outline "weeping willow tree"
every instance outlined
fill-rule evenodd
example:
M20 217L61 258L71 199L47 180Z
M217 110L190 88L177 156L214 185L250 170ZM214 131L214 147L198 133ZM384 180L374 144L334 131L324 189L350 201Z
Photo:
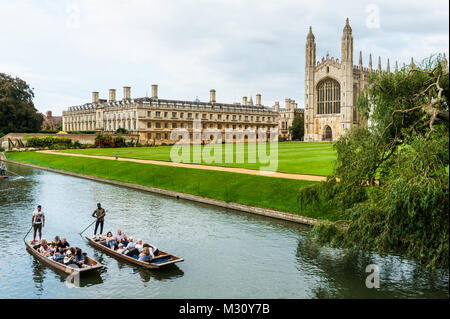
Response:
M362 117L368 121L368 125L355 128L339 139L335 146L337 151L337 163L334 172L324 183L303 189L299 193L300 211L312 205L335 210L340 220L334 224L324 223L315 227L313 233L320 242L343 247L375 251L382 253L396 253L419 260L426 268L448 267L449 257L449 113L448 105L449 89L448 68L445 56L438 55L427 59L417 66L413 64L395 73L372 74L368 87L358 98L357 107Z

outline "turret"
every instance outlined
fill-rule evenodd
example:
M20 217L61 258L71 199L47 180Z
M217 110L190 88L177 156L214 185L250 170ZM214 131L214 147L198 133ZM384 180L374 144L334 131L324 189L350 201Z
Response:
M346 22L346 24L343 30L343 34L341 44L341 58L342 62L351 62L351 65L353 65L353 43L352 30L349 24L349 20L347 17Z
M389 73L390 73L390 62L388 58L387 61L387 65L386 72Z
M381 58L379 55L378 62L378 70L377 70L380 74L382 70L381 67Z
M372 57L370 53L369 58L369 72L372 73L373 71L372 61Z
M363 67L362 56L362 51L360 51L359 60L359 68L361 71Z
M306 52L305 56L306 60L306 66L314 66L316 61L316 49L315 38L312 32L312 27L309 27L309 32L307 36L306 48Z

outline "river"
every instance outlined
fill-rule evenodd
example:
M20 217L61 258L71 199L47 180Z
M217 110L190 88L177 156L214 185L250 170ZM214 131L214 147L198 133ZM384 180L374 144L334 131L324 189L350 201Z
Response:
M0 298L445 298L449 297L448 270L431 274L423 271L413 261L391 255L364 254L319 246L309 237L310 228L297 224L153 194L12 164L7 164L9 170L22 176L13 175L7 180L0 181L0 242L4 244L0 251ZM99 201L107 211L104 231L121 229L135 238L142 238L164 250L185 259L185 261L159 270L147 270L119 261L92 248L78 233L93 221L91 214ZM79 246L91 256L105 265L104 269L81 278L81 287L66 285L66 275L44 265L27 252L22 238L30 228L32 212L38 204L42 205L46 220L43 237L51 240L55 235L66 236L71 246ZM380 270L380 288L366 288L366 265L377 264ZM85 234L94 232L91 226Z

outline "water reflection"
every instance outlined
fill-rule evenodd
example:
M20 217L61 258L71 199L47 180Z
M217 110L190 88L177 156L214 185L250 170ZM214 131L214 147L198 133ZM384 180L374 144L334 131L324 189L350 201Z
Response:
M149 270L149 269L138 268L136 267L133 272L139 274L143 282L148 282L151 280L161 281L168 280L172 280L183 276L184 273L177 265L173 264L160 269Z
M392 255L380 256L317 246L309 236L309 229L296 224L148 193L15 165L7 164L8 168L25 177L0 182L0 241L9 243L0 252L0 268L2 272L0 279L0 298L227 298L397 298L401 297L448 298L448 270L434 276L420 270L413 262ZM31 215L37 204L42 204L47 218L43 236L52 240L55 234L65 235L71 245L80 247L90 256L105 266L101 269L81 278L81 289L68 289L65 283L66 275L44 264L28 253L20 240L30 227ZM164 250L184 258L184 262L163 269L147 270L111 257L94 248L78 233L93 221L91 215L98 201L108 210L104 231L122 229L128 235L149 241ZM381 266L381 289L373 290L365 288L365 267L372 263ZM94 232L91 226L83 235Z
M418 298L423 297L448 298L448 271L425 272L413 261L394 255L381 256L377 254L353 250L345 250L318 246L309 235L299 239L296 257L300 265L308 267L310 272L321 278L317 286L312 289L312 293L315 298L358 298ZM380 289L370 289L365 286L366 278L370 273L365 271L367 266L373 264L378 265L380 272Z

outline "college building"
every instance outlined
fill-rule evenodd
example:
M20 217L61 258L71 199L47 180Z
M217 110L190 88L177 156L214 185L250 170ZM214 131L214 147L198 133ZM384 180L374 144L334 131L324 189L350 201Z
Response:
M243 142L273 139L269 133L279 126L279 118L278 113L261 104L261 94L256 94L256 102L253 106L252 98L243 97L242 103L229 104L216 102L216 90L210 90L210 102L174 100L160 99L158 95L158 85L152 85L152 97L131 98L131 87L123 87L123 96L121 100L116 99L116 89L110 89L108 100L99 98L99 92L92 92L92 102L77 106L69 107L63 114L63 131L94 131L112 133L121 127L133 134L139 135L139 142L158 145L164 144L173 144L182 138L189 139L189 142L198 141L202 143L232 141ZM205 136L203 132L209 132L210 135ZM184 132L174 134L172 132ZM266 136L260 136L261 132Z

